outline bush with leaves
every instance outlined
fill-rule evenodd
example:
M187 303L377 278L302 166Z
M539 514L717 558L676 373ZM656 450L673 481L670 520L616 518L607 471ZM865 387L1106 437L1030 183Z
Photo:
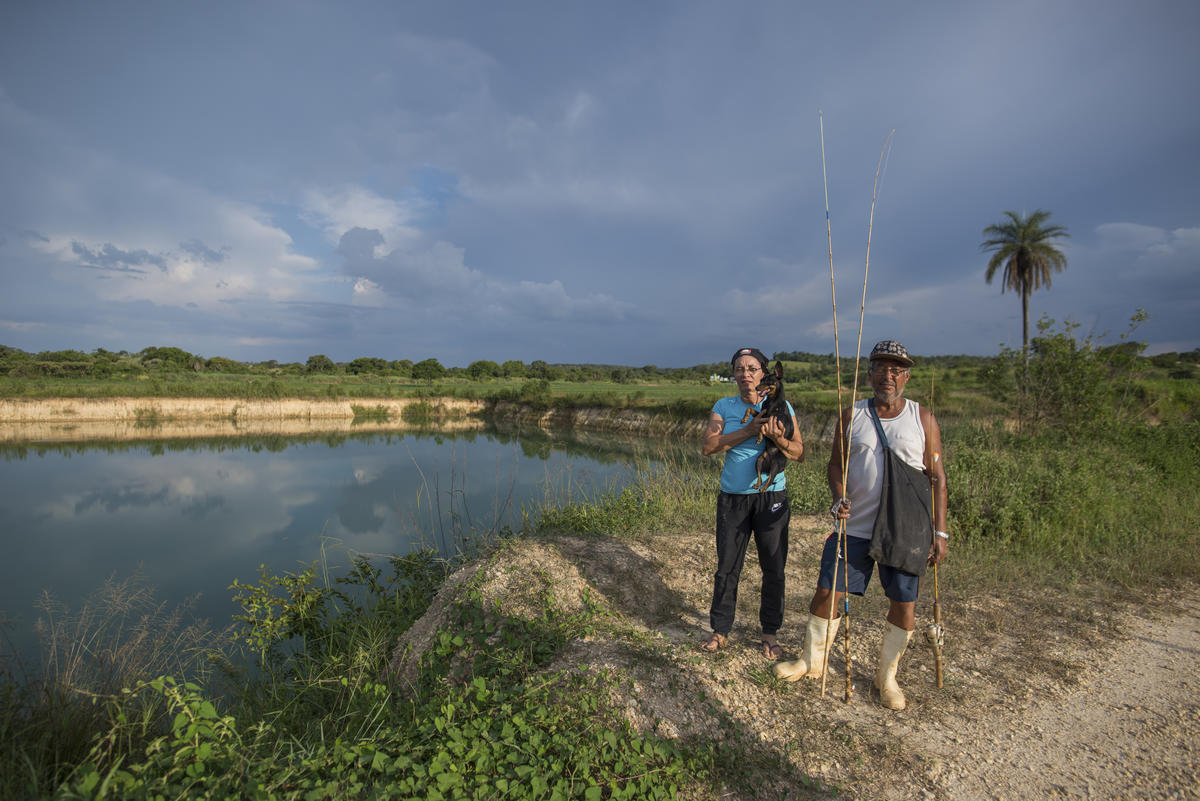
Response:
M421 381L432 381L444 377L447 372L446 368L435 358L428 358L414 364L411 372L412 378Z
M1128 330L1121 337L1118 345L1101 346L1102 336L1077 337L1078 324L1067 320L1056 330L1056 321L1045 316L1037 323L1038 335L1032 339L1030 359L1025 363L1022 351L1005 347L991 365L982 371L982 376L996 398L1008 405L1022 427L1036 429L1048 427L1073 430L1130 421L1138 418L1147 411L1146 397L1135 380L1144 363L1138 358L1145 345L1130 339L1135 329L1149 317L1140 308L1132 317Z

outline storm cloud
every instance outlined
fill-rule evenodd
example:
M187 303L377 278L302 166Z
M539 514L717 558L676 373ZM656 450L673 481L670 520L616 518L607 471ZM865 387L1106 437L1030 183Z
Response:
M140 349L152 344L241 359L436 358L459 365L483 358L682 366L722 359L732 346L753 343L765 350L832 351L831 289L857 313L871 239L863 339L900 338L916 353L991 353L1020 341L1020 302L983 281L982 229L1009 211L1047 210L1070 231L1067 270L1033 298L1031 315L1078 322L1082 330L1121 332L1139 307L1150 316L1136 334L1152 351L1200 347L1195 320L1200 300L1199 106L1193 102L1200 6L1184 0L955 3L825 5L770 2L541 5L527 2L460 7L422 0L400 6L376 0L312 6L300 15L269 3L233 9L190 1L156 6L116 0L99 10L87 4L15 4L0 27L0 326L4 344L28 349ZM842 313L842 344L855 338L858 314Z

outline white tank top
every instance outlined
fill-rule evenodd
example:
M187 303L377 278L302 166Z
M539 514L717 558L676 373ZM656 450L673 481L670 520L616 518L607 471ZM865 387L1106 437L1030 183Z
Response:
M868 399L855 402L850 425L846 491L851 504L851 513L847 523L847 535L870 539L879 504L884 457L883 450L868 408ZM892 450L905 462L918 469L924 470L925 432L920 420L920 406L914 401L905 399L905 405L900 414L892 418L880 418L880 422Z

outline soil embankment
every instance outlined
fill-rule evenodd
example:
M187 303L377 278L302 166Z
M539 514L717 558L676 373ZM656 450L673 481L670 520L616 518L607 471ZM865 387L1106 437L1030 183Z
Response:
M693 418L675 416L655 409L598 407L558 407L542 409L516 403L499 402L492 406L493 418L546 428L567 428L639 435L679 436L700 437L707 423L707 415L700 415ZM834 420L833 414L820 415L797 412L797 419L802 437L807 443L831 439Z
M252 400L212 398L109 398L101 399L0 399L0 443L101 441L337 433L394 430L430 425L432 420L447 431L482 429L484 401L458 399L423 399L397 398L326 400L281 399L277 400ZM415 415L415 404L424 404Z
M494 419L517 425L530 425L545 429L570 429L641 435L672 436L698 436L703 429L705 420L679 418L653 410L632 408L594 407L560 407L542 408L514 402L496 402L490 408L490 415Z
M248 436L281 436L403 430L433 426L447 432L481 430L491 422L553 430L569 429L638 436L700 437L706 422L705 416L681 417L657 409L600 407L541 406L512 402L451 398L361 398L333 400L197 398L64 398L56 399L0 399L0 443L113 441ZM797 413L800 430L807 443L830 438L833 416Z

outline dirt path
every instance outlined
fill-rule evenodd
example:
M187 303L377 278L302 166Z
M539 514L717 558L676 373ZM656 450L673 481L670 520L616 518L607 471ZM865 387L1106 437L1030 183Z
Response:
M742 643L728 659L726 675L717 680L746 691L725 690L726 705L765 743L775 743L787 762L838 796L852 798L982 800L1044 798L1133 799L1200 799L1200 588L1188 585L1179 592L1135 606L1112 607L1081 599L1061 599L1055 616L1025 616L1021 600L965 596L956 590L943 599L947 617L945 688L936 689L933 654L916 633L902 661L900 680L911 703L902 713L883 709L870 694L885 602L876 586L853 608L852 701L844 704L845 660L834 656L824 698L817 682L781 683L770 678L757 649L757 569L752 556L747 559L738 611ZM811 521L792 542L797 579L789 578L788 621L779 636L792 657L798 649L803 606L811 590L823 524ZM702 592L688 592L688 599L699 608L692 621L703 629L707 604ZM667 562L709 562L706 554L694 550L667 558ZM919 604L919 628L927 622L929 610ZM779 786L783 797L806 797Z
M1155 612L1149 617L1125 616L1119 625L1122 631L1114 645L1089 661L1075 687L1015 705L1009 710L981 718L967 715L950 716L935 726L918 726L919 737L938 766L936 780L948 797L965 801L1028 798L1145 799L1200 799L1200 594L1190 587L1170 610Z

